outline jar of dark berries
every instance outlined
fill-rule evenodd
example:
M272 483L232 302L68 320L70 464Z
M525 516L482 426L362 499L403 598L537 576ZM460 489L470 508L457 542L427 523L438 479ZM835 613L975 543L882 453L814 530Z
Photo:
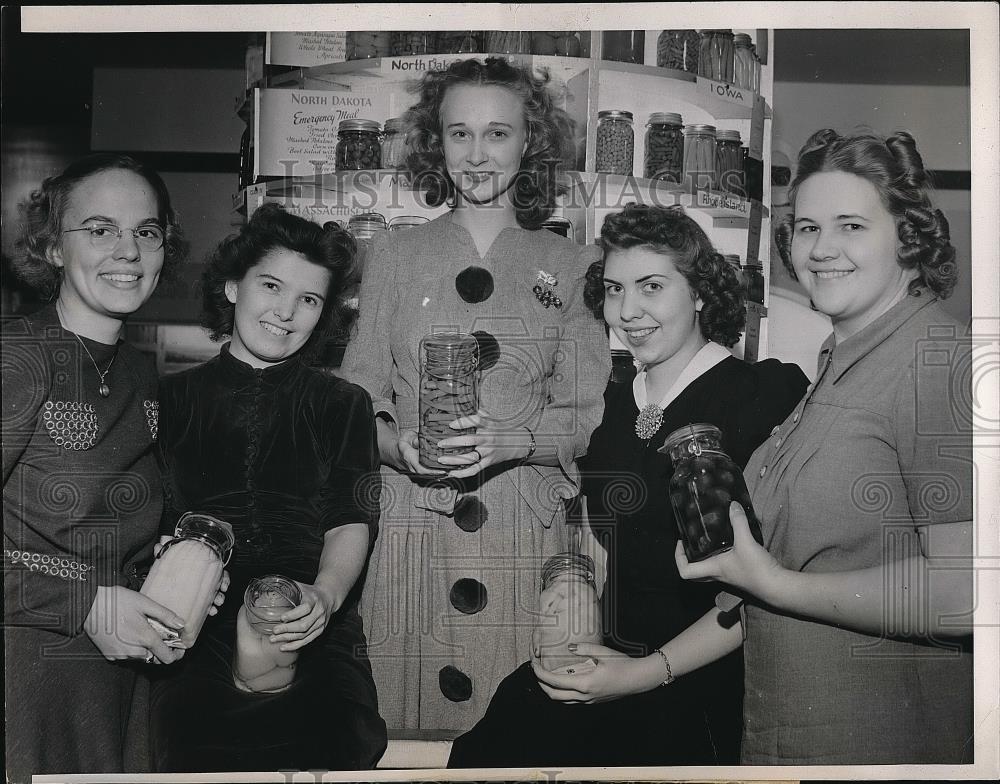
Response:
M381 154L380 127L378 122L366 119L350 119L341 121L338 128L338 140L335 153L335 167L337 171L348 170L377 169L381 168Z

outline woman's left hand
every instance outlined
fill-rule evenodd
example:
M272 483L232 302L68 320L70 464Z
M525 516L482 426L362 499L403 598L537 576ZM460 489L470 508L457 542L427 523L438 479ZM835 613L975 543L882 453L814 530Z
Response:
M224 570L220 582L216 595L213 600L213 604L209 607L208 614L211 616L217 615L219 609L223 604L225 600L225 595L230 583L230 576L228 572Z
M332 597L316 585L297 582L303 598L300 604L284 613L281 618L281 623L274 627L274 632L269 639L273 643L279 643L282 651L293 651L301 648L316 639L324 630L331 616L337 610L337 604Z
M643 688L640 673L643 666L642 661L610 648L596 644L578 643L574 652L579 655L590 659L594 666L581 659L581 672L574 674L553 673L543 668L533 649L530 663L541 688L552 700L570 704L581 703L590 704L611 701L647 690Z
M785 570L775 558L755 540L751 532L745 511L739 503L732 501L729 511L734 534L734 546L728 551L714 555L695 563L688 561L681 542L676 543L675 558L680 576L688 580L703 581L712 580L730 585L766 601L773 594Z
M449 424L452 429L459 430L472 427L476 429L476 433L451 437L440 440L437 444L442 448L473 447L473 450L465 454L440 456L437 461L444 465L452 465L457 467L449 472L448 476L459 479L473 476L492 465L525 458L528 454L531 437L526 428L501 429L495 421L488 418L480 413L457 419Z

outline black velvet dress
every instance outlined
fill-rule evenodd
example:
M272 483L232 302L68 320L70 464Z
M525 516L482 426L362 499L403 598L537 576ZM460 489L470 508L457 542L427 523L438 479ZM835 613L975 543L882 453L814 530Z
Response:
M637 437L634 428L638 411L630 383L610 383L606 391L604 419L591 438L582 480L591 528L608 551L608 572L602 604L606 645L634 656L644 656L684 630L713 606L718 585L681 580L673 558L678 534L666 487L672 472L669 456L657 452L672 431L689 423L711 423L722 429L724 449L741 467L806 392L807 379L798 367L769 360L753 365L728 357L692 381L664 411L662 427L648 442ZM742 654L738 651L665 687L613 701L591 705L554 702L541 689L527 662L502 681L483 720L454 742L449 767L641 766L738 764L742 717Z
M161 385L160 443L165 465L165 509L163 533L170 532L179 515L188 510L204 511L231 522L237 539L228 568L232 579L222 611L207 620L195 645L178 664L165 668L153 685L151 732L154 768L171 772L313 769L343 770L373 768L386 747L386 729L380 715L357 604L360 580L320 637L301 649L292 686L279 694L251 694L235 688L232 673L236 618L249 580L272 572L311 584L316 577L325 533L338 526L360 522L368 524L372 542L377 532L379 487L377 446L370 398L361 388L309 368L295 359L259 371L233 357L225 346L218 357L197 368L165 379Z

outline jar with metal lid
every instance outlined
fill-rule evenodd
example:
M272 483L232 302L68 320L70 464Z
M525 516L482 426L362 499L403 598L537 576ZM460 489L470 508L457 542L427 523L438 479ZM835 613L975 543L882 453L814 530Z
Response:
M384 132L381 143L381 166L388 169L404 168L406 164L406 158L409 152L406 142L406 121L402 118L391 118L386 120L384 127Z
M682 174L684 141L682 129L682 118L679 113L659 112L650 115L647 125L644 154L644 178L674 182L681 182Z
M233 677L235 686L242 691L261 693L274 693L287 689L294 680L298 651L281 651L281 643L269 642L275 627L281 623L281 616L302 602L301 590L295 581L279 575L266 575L251 580L244 594L244 602L238 613L236 629L236 646L233 663Z
M432 52L431 33L414 31L396 31L391 34L393 56L401 56L424 55Z
M397 216L391 219L388 224L388 231L397 231L423 224L428 222L428 218L421 216L406 215L402 216Z
M456 332L427 334L420 342L420 371L418 439L420 464L428 468L450 470L456 467L438 462L440 457L467 454L475 449L471 446L441 448L437 443L442 439L475 433L475 428L452 429L449 424L460 418L474 415L478 410L478 341L473 335Z
M572 223L566 218L559 216L552 216L543 222L541 227L566 238L570 238L573 230Z
M733 83L734 53L733 34L731 30L702 30L699 52L699 75L713 80Z
M381 168L381 155L380 128L378 122L366 119L348 119L341 121L338 127L338 140L335 152L335 167L337 171L352 170L377 169Z
M716 131L715 126L703 124L693 124L684 126L684 149L683 156L684 176L690 178L693 186L698 189L711 189L715 187Z
M745 183L743 159L740 134L738 130L719 129L716 134L716 161L715 165L717 186L722 190L739 195L745 195Z
M691 73L697 73L701 37L696 30L663 30L657 40L657 66L664 68L680 70Z
M535 637L541 666L549 671L576 675L593 667L593 660L569 651L568 645L575 643L601 644L603 640L601 611L596 587L594 561L587 555L569 552L552 555L543 566L542 589L539 600L539 614Z
M347 33L346 42L346 59L350 60L389 57L392 52L392 34L388 31L352 31Z
M488 31L486 38L486 48L489 53L510 54L531 53L531 33L527 31Z
M753 90L753 83L754 55L752 49L752 42L749 35L741 33L734 36L734 62L733 83L738 87Z
M598 124L596 136L596 171L600 172L630 176L633 170L634 144L633 116L631 112L618 110L603 110L598 113Z
M227 522L207 514L188 512L182 516L175 527L174 536L161 547L141 588L140 592L174 612L186 622L179 634L169 629L154 619L147 619L170 647L190 648L195 642L220 587L225 565L229 560L235 540L232 526Z
M734 538L729 512L730 503L735 500L744 508L754 536L760 541L760 530L741 468L721 449L722 433L714 424L688 424L672 432L658 451L669 455L673 466L673 472L668 485L671 504L688 561L694 562L733 548Z
M607 30L602 33L602 59L639 64L644 64L644 30Z

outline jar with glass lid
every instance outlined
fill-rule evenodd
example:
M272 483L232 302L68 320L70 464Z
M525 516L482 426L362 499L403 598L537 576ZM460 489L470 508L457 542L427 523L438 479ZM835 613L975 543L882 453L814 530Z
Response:
M684 127L684 150L683 154L684 176L690 178L693 186L698 189L711 189L715 187L716 179L715 163L716 157L716 129L713 125L701 124L691 124Z
M258 693L272 693L286 690L294 680L298 651L281 651L281 643L269 642L275 627L281 623L281 616L302 602L301 590L295 581L280 575L266 575L251 580L244 594L244 602L237 615L236 642L233 665L234 684L241 690Z
M397 231L423 224L428 222L428 218L423 216L409 215L404 215L395 217L389 220L388 227L388 231Z
M682 118L680 114L667 112L658 112L650 115L647 125L644 153L644 178L674 182L681 182L682 176L684 139L682 129Z
M717 185L720 189L739 195L745 195L745 182L743 158L740 133L738 130L718 129L716 135L716 150L715 177Z
M733 34L731 30L719 29L701 30L701 38L699 52L699 75L710 79L729 83L733 83L734 55L734 49Z
M593 560L588 556L580 553L564 552L551 556L543 566L542 589L539 600L539 616L535 633L541 666L549 671L576 675L593 667L593 661L586 657L570 652L568 646L574 643L602 644L602 621Z
M738 87L753 90L754 55L750 35L741 33L734 36L734 64L733 83Z
M663 30L657 40L657 67L681 70L691 73L697 73L700 44L701 37L696 30Z
M686 556L691 563L733 548L734 538L729 512L730 503L735 500L745 509L754 537L761 542L760 530L741 469L722 449L722 433L715 425L699 423L687 425L672 432L658 451L669 455L673 466L673 472L668 485L670 500Z
M439 462L439 457L465 454L474 450L473 446L441 447L437 444L442 439L475 433L475 428L453 429L449 425L459 418L474 415L478 410L478 342L473 335L457 332L442 332L426 335L420 342L420 374L418 439L420 464L428 468L451 470L455 467Z
M140 592L169 609L186 621L179 635L153 619L147 620L161 635L169 647L189 648L195 643L221 584L224 569L236 540L230 523L207 514L188 512L182 516L175 527L174 536L161 547L141 588Z
M607 30L602 33L602 59L622 62L644 64L644 30Z
M392 35L390 31L352 31L347 33L346 40L346 59L351 60L389 57L392 52Z
M349 119L341 121L338 127L338 140L335 151L335 167L337 171L375 169L381 168L381 154L380 127L377 121L365 119Z
M596 172L630 176L633 170L634 142L633 117L631 112L620 110L603 110L598 112L598 125L596 135Z
M403 117L386 119L381 145L381 166L388 169L404 168L406 164L406 158L409 151L406 144L406 123Z

